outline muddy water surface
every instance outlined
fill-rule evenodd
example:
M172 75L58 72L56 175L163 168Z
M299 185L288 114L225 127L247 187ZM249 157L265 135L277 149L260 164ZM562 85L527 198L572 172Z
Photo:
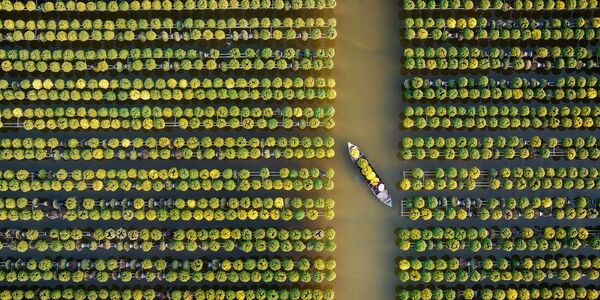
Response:
M337 299L395 299L394 290L398 281L394 273L394 262L398 252L394 245L394 231L400 222L398 206L400 196L394 186L397 179L400 162L396 159L397 143L400 139L399 123L400 103L400 66L399 5L398 1L374 0L341 0L336 8L339 35L336 40L335 78L337 82L336 125L334 132L338 146L336 169L336 217L333 223L336 229L338 247L335 253L338 276L334 284ZM366 152L392 190L396 207L389 209L375 200L347 159L347 152L343 150L347 141L353 142Z

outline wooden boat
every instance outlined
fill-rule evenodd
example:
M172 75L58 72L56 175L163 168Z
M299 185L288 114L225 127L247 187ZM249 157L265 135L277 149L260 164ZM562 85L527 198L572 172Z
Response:
M349 155L353 163L357 169L361 172L361 176L365 181L368 185L371 191L377 198L381 202L390 207L392 207L392 199L386 187L381 178L376 172L373 165L369 162L364 153L355 145L351 143L348 143L348 147Z

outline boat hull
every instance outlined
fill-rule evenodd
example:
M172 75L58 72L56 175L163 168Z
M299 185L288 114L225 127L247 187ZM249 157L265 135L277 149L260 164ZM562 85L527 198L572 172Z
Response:
M361 176L365 182L368 186L371 192L378 200L384 204L389 207L393 206L392 202L393 202L388 190L375 169L372 163L368 160L363 152L355 145L351 143L348 143L348 150L350 158L356 168L360 171L362 171L359 165L358 166L358 162L362 157L366 160L371 168L375 174L378 179L379 177L379 182L377 185L373 185L361 172ZM357 158L352 155L353 150L357 150L359 154Z

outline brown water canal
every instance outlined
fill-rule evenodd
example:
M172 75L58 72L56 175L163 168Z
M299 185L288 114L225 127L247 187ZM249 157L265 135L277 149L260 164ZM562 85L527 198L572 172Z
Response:
M338 24L338 36L336 40L335 78L337 82L336 117L336 126L333 131L338 145L337 155L335 159L336 179L335 197L336 201L336 217L333 222L337 232L336 239L338 245L335 255L338 266L336 272L338 276L334 284L337 299L394 299L397 280L394 271L395 258L398 252L394 244L394 231L401 222L398 205L400 196L394 185L399 177L400 161L396 159L397 144L401 137L399 129L400 97L400 36L399 2L386 0L343 0L338 2L335 13ZM396 208L390 209L375 200L349 162L345 145L349 140L365 151L392 190Z

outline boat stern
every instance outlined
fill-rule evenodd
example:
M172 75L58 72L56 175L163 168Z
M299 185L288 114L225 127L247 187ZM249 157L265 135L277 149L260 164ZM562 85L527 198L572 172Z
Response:
M393 202L390 196L388 199L387 198L385 202L384 200L384 204L391 208L392 206L393 208Z

